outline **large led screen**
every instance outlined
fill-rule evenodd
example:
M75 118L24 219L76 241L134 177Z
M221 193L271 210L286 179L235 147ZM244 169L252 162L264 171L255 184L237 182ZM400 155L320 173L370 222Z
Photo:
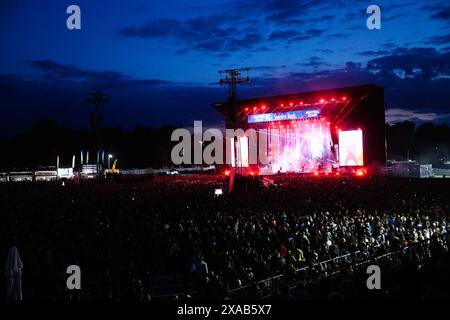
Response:
M340 166L364 166L363 155L363 134L362 130L351 130L349 131L339 131L339 160Z

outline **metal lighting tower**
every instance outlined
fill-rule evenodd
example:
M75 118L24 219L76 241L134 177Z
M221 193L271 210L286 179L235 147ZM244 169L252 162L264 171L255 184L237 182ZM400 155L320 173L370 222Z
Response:
M241 68L237 69L230 69L218 71L220 75L224 75L224 77L219 80L220 85L228 85L228 106L227 117L226 121L230 123L235 131L238 127L236 116L237 106L237 84L243 84L250 83L250 77L248 76L243 77L241 74L243 72L247 72L251 69L247 68ZM243 171L242 164L241 162L240 173L241 175ZM236 140L234 144L236 146Z
M227 113L228 117L227 121L231 123L233 128L236 129L237 127L236 115L237 91L237 84L245 84L250 82L249 76L243 77L241 75L242 72L247 72L251 69L247 68L241 68L239 69L232 69L222 70L218 73L225 76L219 80L220 85L228 85L228 105L229 109Z
M222 75L225 74L225 77L220 79L219 83L222 85L228 84L229 88L229 98L233 98L236 99L237 95L237 84L243 84L251 82L249 76L243 77L241 77L241 72L247 72L251 69L247 68L241 68L239 69L232 69L222 70L218 73Z
M85 94L85 103L90 105L89 114L90 122L94 138L94 146L97 153L97 176L100 176L100 164L101 144L101 122L103 118L101 110L101 106L107 102L108 103L107 94L100 90L93 92Z

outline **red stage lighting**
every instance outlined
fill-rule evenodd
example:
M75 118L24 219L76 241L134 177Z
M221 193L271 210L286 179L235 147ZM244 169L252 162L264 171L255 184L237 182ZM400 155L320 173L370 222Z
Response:
M256 111L257 109L257 107L255 107L254 106L253 111Z
M253 176L254 174L253 170L252 172L251 170L250 175Z
M336 172L336 176L339 176L341 174L338 172Z
M305 103L302 101L300 101L300 105L303 105Z
M320 103L322 104L326 101L324 99L320 99Z
M284 107L284 104L279 105L282 107Z
M363 177L366 173L364 169L357 169L355 174L357 175L355 176L362 177Z
M334 102L335 100L335 98L333 98L330 100Z
M249 108L247 107L246 106L245 111L249 111Z
M320 174L318 172L314 172L314 175L317 176Z
M266 108L265 104L264 106L263 104L262 109L265 110Z
M347 99L346 95L345 97L344 95L342 98L343 101L346 101Z
M291 106L293 106L293 103L291 102L288 104Z
M229 176L230 175L230 171L228 170L227 170L224 172L225 176Z

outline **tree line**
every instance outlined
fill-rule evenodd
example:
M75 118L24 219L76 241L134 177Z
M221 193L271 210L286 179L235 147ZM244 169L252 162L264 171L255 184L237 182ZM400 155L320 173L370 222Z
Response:
M56 156L60 155L60 166L70 166L72 162L72 156L75 155L77 166L80 162L80 151L90 151L90 162L94 163L96 159L96 153L94 149L94 140L91 132L87 130L76 130L62 126L52 121L38 123L27 132L20 133L13 137L0 139L0 146L2 153L0 160L0 170L25 169L36 169L40 166L56 166ZM105 127L101 129L102 145L107 154L112 153L118 160L119 167L126 168L171 167L170 152L175 143L171 141L171 134L177 127L169 125L157 128L139 125L131 129L125 129L110 127ZM450 144L450 127L445 124L438 125L431 123L425 123L418 126L410 120L392 125L386 123L386 138L388 159L395 160L416 160L422 163L430 163L437 165L450 160L449 156Z

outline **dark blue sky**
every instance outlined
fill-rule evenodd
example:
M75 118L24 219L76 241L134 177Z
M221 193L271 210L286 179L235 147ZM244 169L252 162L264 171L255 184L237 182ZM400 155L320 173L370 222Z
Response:
M0 3L0 88L2 120L1 135L10 135L28 128L37 121L53 119L65 125L79 128L88 126L87 107L83 104L84 92L102 89L110 94L110 103L105 106L105 124L130 128L136 124L155 125L170 124L190 126L194 120L203 120L209 125L217 125L221 120L211 106L212 102L226 100L226 89L218 85L218 70L233 67L251 67L252 84L239 89L241 98L368 83L384 84L389 121L408 119L425 121L450 122L450 5L442 5L443 1L305 1L283 0L260 1L252 0L231 1L205 0L175 1L100 1L28 0L24 1L4 1ZM381 7L382 30L366 29L366 7L374 3ZM81 30L69 31L66 27L66 7L75 3L81 7Z

